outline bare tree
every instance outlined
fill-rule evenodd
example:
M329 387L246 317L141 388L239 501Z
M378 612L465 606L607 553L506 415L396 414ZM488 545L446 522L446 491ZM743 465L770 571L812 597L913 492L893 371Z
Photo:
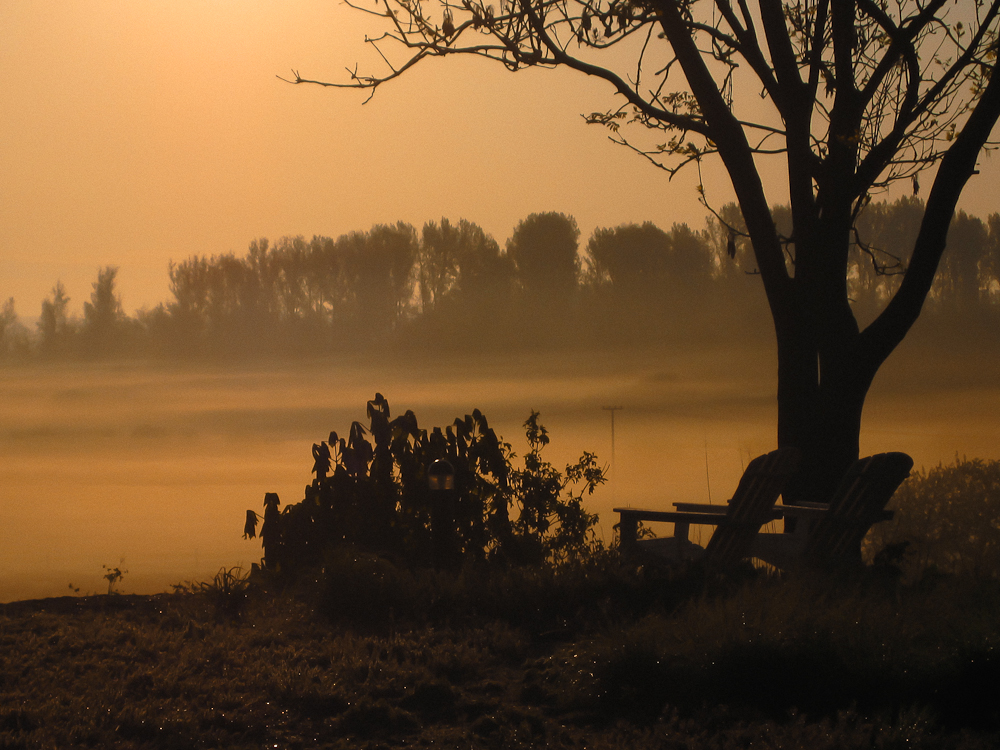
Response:
M875 374L917 319L940 262L954 208L1000 115L1000 79L996 71L999 0L659 0L506 0L496 7L479 0L380 0L377 11L358 9L381 17L385 32L369 39L387 66L380 72L351 71L347 81L324 83L295 74L294 81L375 90L427 58L463 54L493 60L513 70L525 67L566 67L609 82L622 104L587 118L610 128L612 137L670 172L718 156L731 178L773 318L778 347L778 444L802 448L805 460L798 481L786 498L824 499L857 453L863 404ZM918 176L931 167L924 217L898 289L878 316L862 331L850 305L847 279L850 257L859 250L853 222L873 193L903 179L919 190ZM760 176L759 162L776 154L785 166L793 229L790 238L778 233Z

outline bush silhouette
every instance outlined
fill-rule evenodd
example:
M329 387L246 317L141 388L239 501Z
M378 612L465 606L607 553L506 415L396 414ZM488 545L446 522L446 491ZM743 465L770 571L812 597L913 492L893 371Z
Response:
M523 469L514 469L512 447L498 436L478 409L444 428L421 429L412 410L392 419L387 399L378 393L367 404L368 427L354 421L345 437L331 431L328 440L312 446L314 480L305 488L303 501L281 508L277 493L266 493L261 536L264 552L264 569L282 576L324 566L332 549L352 550L362 555L378 555L405 567L433 567L450 569L491 559L513 564L561 561L587 554L600 546L592 530L598 519L583 508L583 499L605 480L595 454L585 453L562 473L541 457L550 438L534 410L524 424L529 445ZM442 458L454 468L454 489L433 491L428 484L428 467ZM255 538L260 515L248 510L244 537Z
M912 579L932 572L1000 578L1000 461L957 458L954 464L915 472L898 490L890 504L895 512L893 522L876 525L866 541L866 548L871 555L882 549L882 559L896 557L895 563Z

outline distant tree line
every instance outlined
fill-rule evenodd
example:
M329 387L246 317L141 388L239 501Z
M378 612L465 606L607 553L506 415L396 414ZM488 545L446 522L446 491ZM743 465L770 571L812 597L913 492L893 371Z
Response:
M742 339L771 340L767 308L738 206L729 203L699 231L678 223L666 231L649 222L596 229L583 248L575 218L559 213L533 213L515 227L504 248L475 223L427 222L420 232L403 222L339 236L252 241L246 255L195 256L168 266L172 300L128 316L121 307L115 267L101 268L81 317L70 314L68 293L60 281L43 302L35 330L20 322L12 297L0 306L0 357L7 361L164 356L202 358L326 353L380 347L478 351L561 346L610 347ZM951 225L946 252L927 306L927 317L996 336L1000 319L1000 213L982 220L959 211ZM895 291L923 212L923 202L915 197L868 205L857 221L852 268L848 280L851 302L862 324L873 318ZM791 226L788 208L777 208L778 228ZM795 237L785 237L790 255Z

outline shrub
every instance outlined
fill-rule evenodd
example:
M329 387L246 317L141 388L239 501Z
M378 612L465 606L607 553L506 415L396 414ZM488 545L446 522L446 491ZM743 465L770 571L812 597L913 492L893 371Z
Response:
M890 506L896 512L892 522L878 524L866 540L866 549L869 556L878 550L900 553L906 548L901 563L910 579L932 569L949 574L966 574L1000 578L1000 461L956 458L955 464L915 472L897 491Z
M314 477L302 501L279 510L280 500L274 492L265 494L262 536L265 568L279 576L321 567L330 548L343 547L383 556L408 566L457 569L464 563L500 558L516 563L560 562L595 551L600 545L592 531L598 517L583 510L583 498L606 480L594 454L586 453L563 473L542 459L541 452L549 439L534 410L524 425L529 446L522 470L514 470L511 446L499 438L478 409L444 429L421 430L412 410L391 420L389 404L380 393L367 403L368 428L354 421L346 438L331 431L328 441L312 445ZM428 480L429 466L444 459L454 468L453 488L431 491ZM255 538L260 515L248 510L244 536ZM519 512L513 522L509 516L513 507Z
M857 586L857 581L839 582L819 576L796 579L761 579L729 595L693 598L670 616L653 614L572 642L537 663L534 680L547 690L557 708L613 718L624 715L651 721L673 708L686 715L723 707L781 721L795 710L816 718L852 709L867 715L895 714L909 707L927 708L937 720L952 726L1000 727L1000 714L992 691L1000 671L996 650L1000 640L1000 587L964 580L955 585L901 588L898 598Z

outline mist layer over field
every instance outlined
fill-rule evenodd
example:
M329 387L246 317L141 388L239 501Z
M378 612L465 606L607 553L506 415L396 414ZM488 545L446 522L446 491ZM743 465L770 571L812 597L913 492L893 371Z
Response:
M233 369L214 366L53 365L0 370L0 509L0 601L69 594L107 591L102 566L127 570L119 590L137 593L163 592L176 582L208 579L222 566L248 565L261 559L260 541L241 538L245 509L260 510L264 492L278 492L284 504L298 502L311 476L311 445L365 417L365 403L377 390L387 397L394 416L412 408L422 427L443 426L478 407L519 456L525 452L522 424L532 408L539 411L552 439L546 456L560 468L587 449L612 464L610 405L625 407L615 413L615 449L609 484L597 490L589 506L601 515L601 533L611 541L614 505L665 507L673 501L725 502L749 459L775 447L774 355L769 351L742 353L727 350L700 354L604 356L597 363L581 355L506 357L500 362L471 357L442 363L374 360L273 364ZM862 453L906 450L921 467L951 461L956 454L996 458L1000 444L1000 393L991 363L933 361L903 350L886 366L869 399L862 436Z

